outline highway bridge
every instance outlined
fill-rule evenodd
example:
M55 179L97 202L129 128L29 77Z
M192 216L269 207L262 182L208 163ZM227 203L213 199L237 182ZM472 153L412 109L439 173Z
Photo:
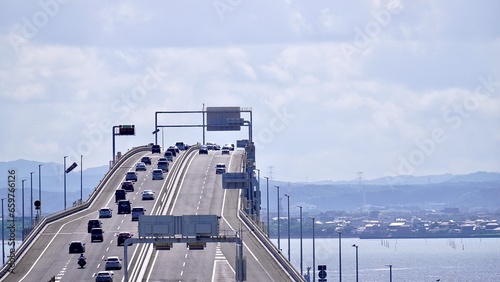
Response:
M104 270L105 259L109 256L118 256L123 259L125 247L117 245L117 233L127 230L138 237L138 221L131 221L131 214L118 214L113 192L121 185L127 171L134 170L134 165L144 156L152 156L153 164L147 166L147 171L139 171L134 191L127 193L127 199L131 201L133 206L141 206L145 208L148 215L217 215L221 217L219 221L221 234L237 234L243 239L243 255L246 261L245 268L245 281L303 281L302 277L268 239L265 234L245 213L242 207L242 194L240 190L222 189L221 175L215 173L215 163L225 163L229 172L244 172L245 152L240 150L232 151L230 155L222 155L220 151L209 151L209 155L199 154L195 147L183 152L175 158L164 180L152 180L152 171L160 155L152 154L149 146L140 146L132 149L121 157L109 171L87 201L80 206L69 209L41 220L17 250L15 268L11 272L7 264L2 268L0 281L11 282L69 281L95 281L96 272ZM127 257L129 281L235 281L235 265L236 247L234 243L210 243L202 250L188 250L184 244L174 244L170 250L156 250L152 244L135 244L128 247ZM98 218L98 210L102 207L112 207L113 217L101 219L104 231L104 241L91 243L90 235L87 231L87 220ZM78 254L69 254L69 244L73 241L83 241L86 245L87 266L80 269L77 264ZM140 194L146 189L155 191L155 199L151 201L143 201ZM124 269L114 271L114 281L124 281Z

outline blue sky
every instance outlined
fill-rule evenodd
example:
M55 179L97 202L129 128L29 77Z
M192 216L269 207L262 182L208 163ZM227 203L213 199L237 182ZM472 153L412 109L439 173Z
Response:
M61 162L65 155L78 162L81 154L87 166L106 165L111 158L111 125L135 124L137 135L132 137L116 137L117 151L125 151L130 147L153 142L154 111L194 111L206 106L230 106L251 107L253 112L253 135L257 151L257 164L263 176L269 176L271 166L273 179L289 181L347 180L357 178L360 170L367 179L392 175L407 174L418 175L500 170L500 23L497 15L500 5L499 1L249 1L245 0L173 1L75 1L64 0L19 1L7 0L0 3L0 109L3 119L1 126L0 161L22 159ZM163 144L169 145L181 140L189 143L202 142L201 129L164 129ZM209 132L206 139L221 143L232 143L249 135L245 127L241 132ZM164 122L187 123L197 119L190 116L169 116Z

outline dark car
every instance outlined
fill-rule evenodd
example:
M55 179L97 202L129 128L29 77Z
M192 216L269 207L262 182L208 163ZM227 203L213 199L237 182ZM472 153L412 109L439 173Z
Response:
M101 228L102 226L102 224L100 220L96 219L92 219L88 221L87 230L88 233L91 233L91 230L94 228Z
M199 149L199 154L208 154L208 150L207 146L201 146Z
M125 200L126 198L126 190L122 189L117 189L115 192L115 203L119 201L120 200ZM133 190L133 186L132 184L132 188Z
M126 180L127 181L135 181L135 183L138 179L137 174L135 171L130 171L126 173L125 181Z
M118 214L130 214L131 212L131 205L130 201L126 200L120 200L118 203Z
M103 234L104 232L102 228L92 228L91 233L91 242L100 241L98 242L103 242Z
M80 254L85 252L85 244L80 241L72 241L69 245L69 253L71 254L76 253L80 253Z
M177 147L173 146L171 146L166 150L173 153L171 154L175 157L178 152L179 154L179 149L178 151Z
M187 150L186 145L184 142L176 142L175 146L180 150L183 151L183 150Z
M141 162L145 163L147 165L151 165L151 158L146 156L141 158Z
M152 145L151 148L151 152L154 153L161 153L161 149L160 145Z
M123 246L126 239L131 238L133 236L130 232L126 231L122 231L124 232L120 232L117 236L117 246ZM131 245L133 244L128 244Z
M173 156L172 152L168 151L167 150L164 154L165 159L170 162L174 161L173 160Z
M127 192L133 192L134 190L134 185L132 181L124 181L121 186L123 190L125 190Z

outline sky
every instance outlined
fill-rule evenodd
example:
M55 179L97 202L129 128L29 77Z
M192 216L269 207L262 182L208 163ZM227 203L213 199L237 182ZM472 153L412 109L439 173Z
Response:
M112 157L112 126L134 124L136 136L115 136L116 151L125 152L132 147L154 142L154 119L156 111L199 111L206 107L240 107L252 110L252 135L256 148L257 167L263 177L292 182L363 179L400 175L466 174L478 171L500 172L500 2L495 0L477 1L452 0L428 1L367 0L363 1L228 0L136 1L4 0L0 5L0 112L2 116L0 144L0 162L21 159L62 163L65 155L69 164L84 159L84 167L107 165ZM191 144L202 141L202 128L169 128L158 134L159 144L169 146L180 140ZM206 140L224 144L248 138L249 129L247 125L241 131L207 132ZM161 114L158 122L165 125L200 124L201 116L192 114ZM242 117L249 122L250 116L242 113Z

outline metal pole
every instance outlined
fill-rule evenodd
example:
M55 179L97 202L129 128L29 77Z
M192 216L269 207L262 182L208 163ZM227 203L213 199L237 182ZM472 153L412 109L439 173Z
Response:
M288 259L290 262L290 195L286 194L285 195L287 198L287 216L288 234Z
M281 253L280 242L280 212L279 195L279 186L275 186L277 189L277 201L278 217L278 245L278 249Z
M202 129L202 139L203 143L202 145L206 144L205 139L205 106L203 102L202 115L202 126L203 124Z
M155 112L155 132L154 130L155 138L155 145L158 145L157 134L158 132L157 119L158 112Z
M261 204L260 181L260 169L256 169L258 172L257 187L257 201L256 205L257 217L257 221L259 224L260 226L260 214Z
M22 220L21 218L22 224L22 241L24 241L24 231L25 227L24 212L25 211L24 206L24 183L26 180L27 179L23 179L22 182Z
M80 193L80 204L82 204L83 196L82 197L83 193L83 155L81 155L81 164L80 181L81 190Z
M2 217L2 265L5 265L5 246L4 229L4 202L5 198L3 198L1 199Z
M352 247L355 247L356 251L356 282L358 282L358 276L359 278L358 273L358 246L355 244L353 244Z
M32 229L33 225L33 179L32 175L36 172L30 172L30 188L31 192L30 193L30 229Z
M303 235L303 225L302 210L302 206L297 206L300 210L300 267L301 277L303 274L303 247L302 243Z
M39 164L39 192L38 198L40 202L41 203L41 175L41 166L44 164ZM39 219L40 219L42 212L41 204L40 205L39 212L40 214Z
M315 262L315 218L313 217L309 217L312 219L313 227L312 225L313 237L313 282L315 282L316 281L315 276L316 271Z
M64 172L63 170L64 178L63 177L64 184L63 182L64 186L64 210L66 210L66 205L67 207L66 202L66 158L69 156L64 156Z
M388 264L385 266L388 266L390 271L390 282L392 282L392 264Z
M341 257L342 259L341 250L341 245L342 247L341 240L341 232L338 232L339 236L339 281L341 282L342 280L342 262Z
M267 206L267 234L269 238L270 219L269 216L269 184L269 177L263 177L266 178L266 190L267 198L266 196Z

